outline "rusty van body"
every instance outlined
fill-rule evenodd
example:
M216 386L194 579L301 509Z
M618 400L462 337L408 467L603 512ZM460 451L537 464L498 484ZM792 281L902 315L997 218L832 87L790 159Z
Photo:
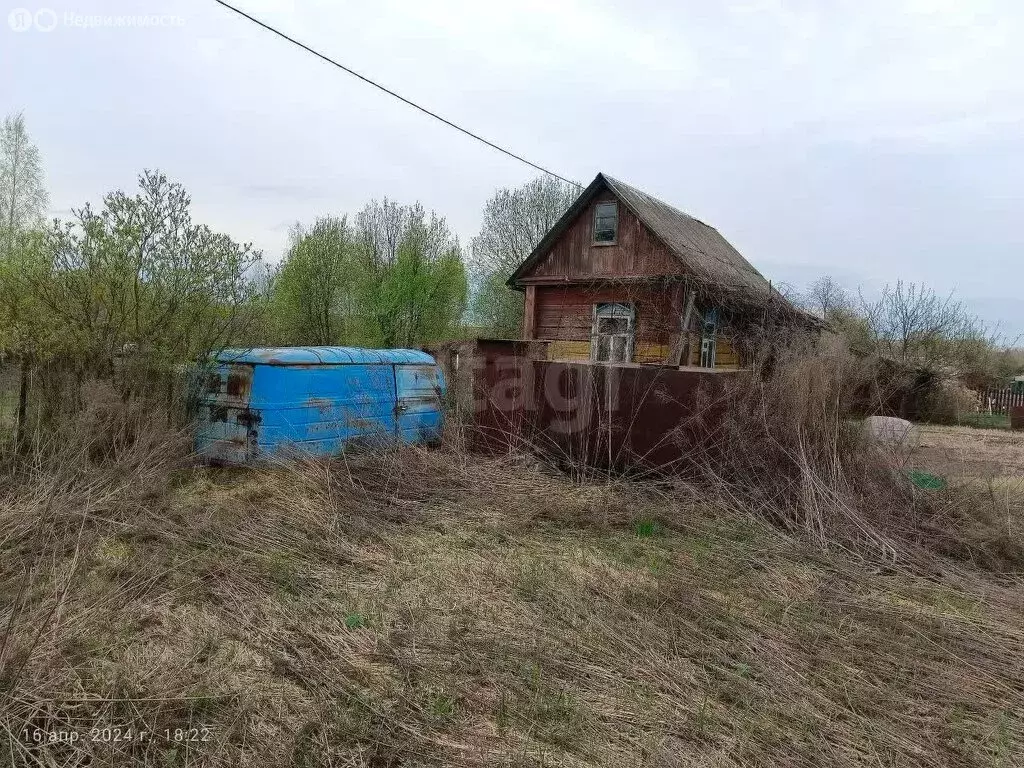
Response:
M196 445L198 457L210 463L243 465L296 454L335 455L357 445L382 445L408 443L438 443L443 420L442 401L445 385L441 371L431 356L418 350L396 349L381 350L340 347L288 347L222 351L214 356L199 388Z

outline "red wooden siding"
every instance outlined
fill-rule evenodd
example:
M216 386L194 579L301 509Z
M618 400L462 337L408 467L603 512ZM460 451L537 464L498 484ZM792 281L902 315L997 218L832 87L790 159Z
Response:
M590 344L595 304L605 302L631 303L635 306L636 320L632 361L639 363L668 363L674 348L681 353L680 325L684 312L683 302L685 267L622 202L618 200L618 225L616 243L596 245L593 241L594 214L597 204L618 199L607 189L598 194L577 216L551 247L517 282L525 290L523 338L550 341L547 349L550 360L589 360L591 353ZM717 341L716 364L723 367L738 367L739 358L729 338L720 336ZM686 358L679 361L684 365L699 365L701 340L696 333L689 333Z
M528 340L536 338L536 289L533 285L525 287L524 309L523 338Z
M610 286L589 286L583 283L553 286L536 285L534 295L533 334L530 338L554 342L549 348L550 359L567 359L584 360L589 358L594 305L601 302L620 302L633 304L636 312L636 331L633 361L641 363L666 363L680 323L683 292L680 284L669 285L657 283ZM741 362L731 338L719 334L717 341L716 366L722 368L738 368ZM700 336L690 332L687 358L681 361L683 365L700 365Z
M618 231L616 244L593 244L594 209L597 203L617 199L607 190L598 195L553 245L549 253L520 278L522 283L550 281L554 279L574 279L654 276L683 274L684 270L681 264L635 215L620 202L618 209Z
M667 344L671 333L678 325L678 319L673 311L671 290L663 286L616 286L590 287L582 285L536 286L534 338L541 339L589 341L591 336L594 304L601 302L617 302L634 303L636 311L636 337L638 341Z

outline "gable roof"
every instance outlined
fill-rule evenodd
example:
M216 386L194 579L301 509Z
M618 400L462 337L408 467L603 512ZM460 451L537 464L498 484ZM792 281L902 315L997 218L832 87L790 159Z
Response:
M555 242L601 190L607 188L657 237L694 277L703 282L751 297L757 296L762 302L772 289L769 282L714 228L664 202L612 177L599 173L549 232L544 237L528 258L514 271L507 282L510 287L517 287L518 280L548 253Z

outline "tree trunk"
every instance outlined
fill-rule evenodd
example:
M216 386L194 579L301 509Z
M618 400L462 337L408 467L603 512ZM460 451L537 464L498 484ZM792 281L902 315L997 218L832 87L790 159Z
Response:
M18 452L22 452L25 448L27 429L27 415L28 381L30 373L30 364L28 354L23 354L20 363L20 380L16 434L16 448Z

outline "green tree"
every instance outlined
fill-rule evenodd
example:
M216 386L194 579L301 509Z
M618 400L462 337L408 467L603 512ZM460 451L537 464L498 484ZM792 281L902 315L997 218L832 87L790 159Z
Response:
M387 347L411 347L450 337L458 332L467 302L467 281L460 246L444 219L432 212L428 214L420 204L401 206L387 199L369 203L357 217L358 236L365 272L361 295L368 322L368 334L376 344Z
M152 365L170 365L201 356L235 338L251 314L247 308L256 296L248 273L261 260L258 252L191 220L189 196L180 184L170 182L163 173L146 171L139 178L139 192L133 196L118 190L107 195L98 214L88 205L73 212L74 221L55 224L47 236L47 269L33 281L34 292L53 320L59 352L97 375L110 374L117 356L130 349L134 358Z
M22 446L25 436L28 381L33 360L46 345L45 340L51 329L43 310L26 284L26 279L38 272L42 263L43 241L40 230L48 200L39 150L29 138L23 115L19 113L5 118L0 129L0 348L18 359L21 379L17 413L17 445Z
M279 337L287 343L326 345L356 342L362 334L364 324L361 317L360 294L365 268L353 231L345 216L318 218L308 230L297 224L292 233L292 245L273 278L272 295L272 309Z
M543 237L559 220L579 194L579 187L548 176L541 176L515 189L502 188L486 203L480 233L472 240L469 264L473 287L472 314L474 321L503 336L518 337L521 331L523 307L523 295L509 289L505 283L514 270L531 254Z
M0 242L6 256L12 256L18 235L39 227L42 223L48 200L39 150L32 142L27 132L24 117L21 113L5 117L0 130Z
M29 380L34 363L45 358L56 345L59 335L50 315L34 290L35 285L47 273L47 254L44 234L36 229L16 233L7 241L9 250L5 258L0 259L0 348L18 361L20 381L16 415L16 444L20 449L25 445L26 435Z
M448 338L457 332L466 304L467 285L464 266L456 245L435 253L425 246L422 232L413 229L398 250L396 264L385 272L377 287L376 317L379 343L387 347L411 347Z
M291 344L359 344L382 347L411 347L447 338L458 332L467 302L466 275L459 244L443 218L417 204L403 206L386 198L366 205L351 226L346 217L319 218L309 229L297 224L287 256L272 277L270 306L275 337Z

